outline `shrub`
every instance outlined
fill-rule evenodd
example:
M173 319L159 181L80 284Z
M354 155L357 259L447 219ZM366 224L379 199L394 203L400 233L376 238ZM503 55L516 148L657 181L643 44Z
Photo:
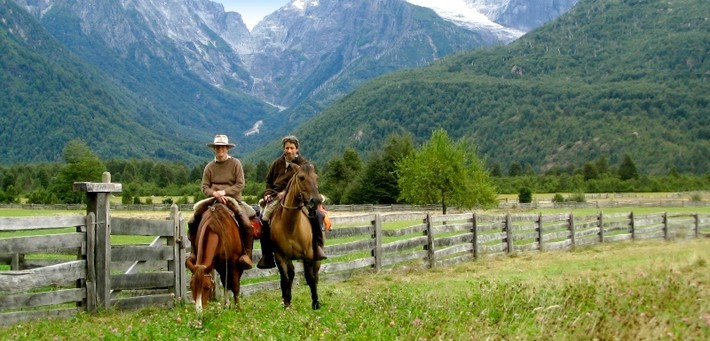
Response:
M584 193L575 193L567 199L567 201L580 202L586 202L586 199Z
M532 201L532 193L530 189L526 187L524 187L519 190L518 198L520 203L531 203Z
M561 195L562 194L556 193L553 198L552 201L556 203L561 203L565 201L564 197Z

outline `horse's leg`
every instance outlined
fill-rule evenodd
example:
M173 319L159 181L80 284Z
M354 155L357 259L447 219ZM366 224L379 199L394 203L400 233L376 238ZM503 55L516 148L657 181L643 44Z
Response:
M240 309L239 302L240 284L240 280L243 270L239 265L235 263L236 264L232 264L232 268L230 268L230 288L232 292L233 296L233 301L236 309L238 310Z
M293 283L295 276L295 268L293 263L290 259L286 262L287 266L288 284L287 289L288 287L288 290L289 306L291 301L292 295L292 289Z
M223 259L215 258L215 268L218 274L219 274L220 282L222 285L222 299L225 305L229 304L229 296L228 292L231 278L226 277L230 275L227 265Z
M280 277L280 287L282 292L282 296L284 308L289 308L291 304L292 295L291 290L294 274L294 270L292 261L283 259L281 255L276 255L276 262Z
M318 274L319 266L316 262L308 261L304 261L304 273L306 281L310 289L312 301L312 310L319 310L320 306L317 290L318 280Z

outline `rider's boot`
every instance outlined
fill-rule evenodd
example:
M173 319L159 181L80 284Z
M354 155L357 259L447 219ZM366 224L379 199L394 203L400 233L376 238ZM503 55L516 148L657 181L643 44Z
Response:
M323 216L321 212L316 212L315 216L309 216L309 220L312 228L314 261L318 261L328 259L323 249L324 243L324 235Z
M260 260L257 265L257 268L262 269L268 269L276 267L274 260L271 238L270 240L270 225L268 220L262 220L262 234L260 238L262 256Z
M246 269L251 269L253 266L253 262L251 257L253 248L253 228L250 220L246 214L240 210L237 215L239 219L239 224L241 228L241 234L243 238L244 244L244 254L239 257L239 263Z

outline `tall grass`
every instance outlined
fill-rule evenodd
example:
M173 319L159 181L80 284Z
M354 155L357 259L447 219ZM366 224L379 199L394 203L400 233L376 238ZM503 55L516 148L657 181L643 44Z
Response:
M280 304L280 292L276 290L241 297L241 310L220 306L216 301L201 315L196 314L192 306L180 303L173 309L153 308L130 312L104 311L95 315L82 314L72 320L31 322L0 329L0 340L135 339L229 339L252 340L262 339L345 340L396 340L545 339L559 340L580 339L637 339L710 340L710 299L708 261L710 257L710 239L682 242L663 242L657 241L608 244L566 252L532 253L506 257L482 259L449 267L426 270L415 266L402 266L377 274L363 274L341 282L320 282L322 310L312 312L307 287L299 285L294 292L293 308L285 311Z

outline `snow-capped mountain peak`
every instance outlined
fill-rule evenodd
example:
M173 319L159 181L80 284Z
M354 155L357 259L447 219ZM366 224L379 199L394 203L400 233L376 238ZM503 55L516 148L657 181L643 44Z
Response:
M295 0L290 3L290 7L295 9L304 10L308 7L311 6L316 6L320 5L318 0Z
M472 29L485 29L491 31L503 41L510 41L522 36L526 32L501 25L495 22L480 11L471 1L461 0L449 0L445 1L437 0L405 0L414 5L422 7L430 8L442 18L458 25ZM500 7L504 6L507 1L501 1Z

